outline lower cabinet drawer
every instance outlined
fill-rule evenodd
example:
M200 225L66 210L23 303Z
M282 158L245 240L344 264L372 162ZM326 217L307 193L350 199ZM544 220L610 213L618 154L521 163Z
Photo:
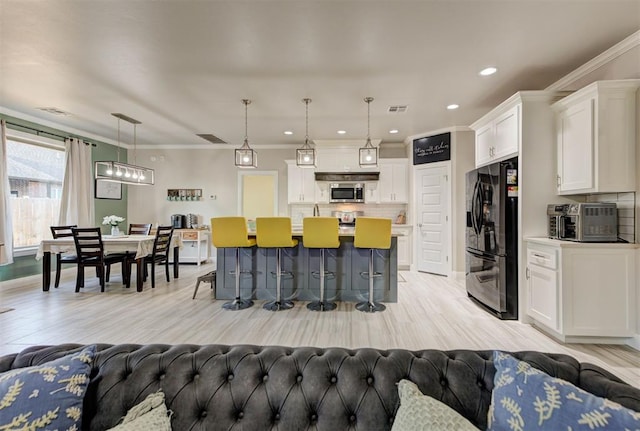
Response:
M198 233L196 232L182 232L182 239L185 240L197 240L198 238Z

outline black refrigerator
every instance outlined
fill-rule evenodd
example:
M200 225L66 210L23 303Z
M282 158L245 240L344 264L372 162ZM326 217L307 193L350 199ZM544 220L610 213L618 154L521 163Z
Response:
M467 213L466 242L466 289L469 297L500 319L513 320L518 318L518 231L517 227L518 213L518 159L514 158L476 169L466 174L466 209Z

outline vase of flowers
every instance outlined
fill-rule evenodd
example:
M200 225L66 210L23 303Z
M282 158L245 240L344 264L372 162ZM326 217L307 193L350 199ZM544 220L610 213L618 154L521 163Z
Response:
M117 236L121 235L121 233L119 229L119 224L125 220L125 218L114 215L109 215L111 216L104 216L102 224L105 225L110 225L111 227L111 235L113 236Z

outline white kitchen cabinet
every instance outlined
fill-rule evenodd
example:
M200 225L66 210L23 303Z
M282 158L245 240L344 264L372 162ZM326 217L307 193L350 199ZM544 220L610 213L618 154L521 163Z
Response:
M561 332L559 317L560 298L559 293L559 284L557 266L556 248L533 243L528 243L527 248L527 265L526 272L528 292L528 315L537 321L556 331Z
M527 313L541 329L562 341L571 342L588 341L588 337L595 338L601 342L617 342L616 337L632 337L635 333L636 303L635 244L599 243L578 243L540 238L527 240L527 282L528 296Z
M378 198L378 202L383 203L408 203L408 159L379 159L379 164L380 174L377 188Z
M379 202L379 181L374 182L369 182L365 183L365 203L375 203Z
M295 161L286 161L287 165L288 183L288 203L316 203L316 190L315 173L314 169L308 168L301 168L297 166Z
M197 229L174 229L174 235L179 235L182 242L182 247L179 251L179 263L194 263L198 265L209 260L210 256L210 231ZM170 253L170 257L172 257L173 253Z
M392 232L397 235L397 264L399 269L409 269L411 264L411 225L392 225Z
M585 87L553 104L553 108L556 112L557 154L557 194L595 193L634 191L636 179L635 173L636 117L636 93L640 84L640 80L624 80L622 81L599 81Z
M471 126L476 132L476 167L482 166L518 155L520 143L520 116L521 104L518 103L513 106L509 106L507 110L498 110L491 115L486 116Z

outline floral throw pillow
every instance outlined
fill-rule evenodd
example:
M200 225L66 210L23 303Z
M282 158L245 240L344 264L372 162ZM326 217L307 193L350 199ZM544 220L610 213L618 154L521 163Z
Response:
M81 351L40 365L11 370L0 374L0 430L76 430L80 429L84 394L87 388L96 346L92 344Z
M579 429L598 430L640 430L640 413L626 408L617 403L591 394L561 379L554 378L524 362L518 360L503 352L494 351L493 359L496 370L490 408L488 414L488 431L564 430Z

